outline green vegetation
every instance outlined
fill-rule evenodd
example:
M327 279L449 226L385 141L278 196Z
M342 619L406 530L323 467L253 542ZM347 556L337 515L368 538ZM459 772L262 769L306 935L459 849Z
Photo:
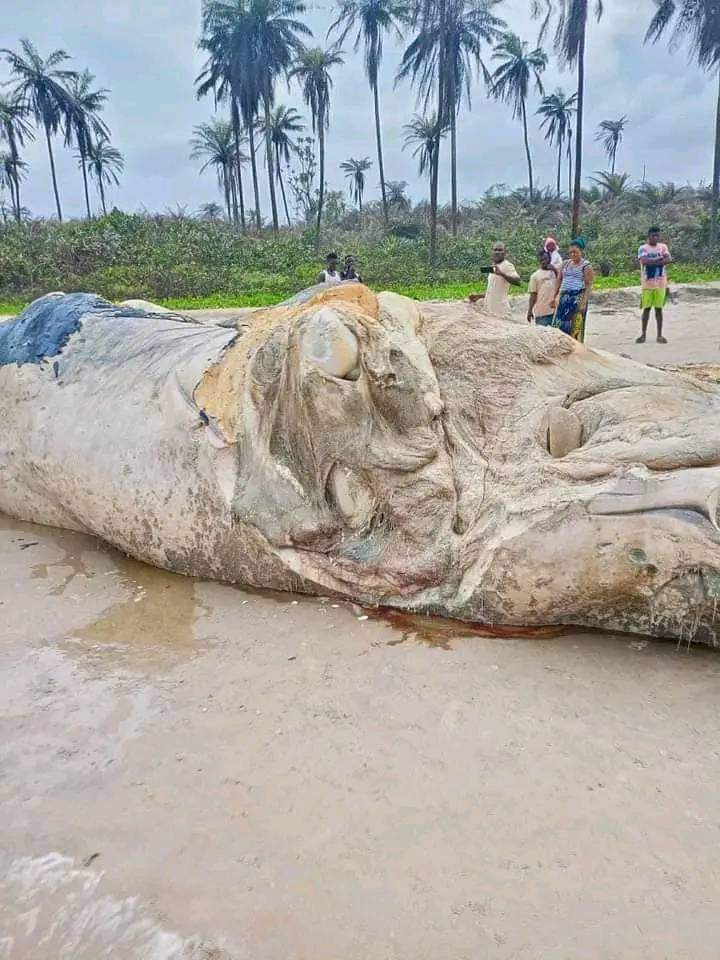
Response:
M179 212L172 216L127 215L116 211L95 221L0 223L0 310L8 313L51 290L94 291L114 301L142 297L180 308L208 306L256 306L274 303L315 282L322 265L316 253L314 232L297 230L251 237L224 221L193 218ZM326 248L355 255L361 273L374 288L395 290L420 299L462 297L484 286L479 268L489 262L491 244L498 238L508 241L511 258L526 278L535 268L537 247L547 234L554 234L563 245L569 238L569 204L543 194L530 203L526 191L500 194L496 191L475 205L459 209L459 236L451 236L452 209L440 210L440 233L435 265L428 265L428 205L396 209L386 230L380 203L361 216L357 209L345 209L342 198L331 193L328 200L335 213L327 226ZM708 199L704 193L670 185L643 185L634 191L624 186L619 196L596 189L585 193L584 215L589 242L588 253L598 270L610 273L597 281L600 288L633 285L639 281L634 256L647 226L656 220L669 225L665 235L676 259L670 274L674 282L720 279L720 261L708 253Z

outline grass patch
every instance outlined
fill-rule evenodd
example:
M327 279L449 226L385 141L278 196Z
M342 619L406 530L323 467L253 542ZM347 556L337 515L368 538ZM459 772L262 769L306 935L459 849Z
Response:
M272 306L288 298L298 291L298 286L288 286L273 292L263 291L212 294L205 296L160 298L155 302L174 310L218 309ZM372 285L377 289L389 290L417 300L454 300L465 299L471 292L482 292L486 285L484 279L473 282L448 282L397 284L393 283ZM697 283L720 281L720 267L698 267L674 264L671 269L671 285L681 283ZM599 290L617 289L639 285L638 272L632 271L609 277L597 277L595 287ZM0 301L0 315L12 315L20 312L28 303L21 301ZM526 282L521 288L511 288L511 295L521 295L526 293Z

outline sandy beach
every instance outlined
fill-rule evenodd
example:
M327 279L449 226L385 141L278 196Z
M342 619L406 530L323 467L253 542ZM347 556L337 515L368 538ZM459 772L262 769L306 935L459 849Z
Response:
M610 634L570 631L504 637L470 634L459 624L383 616L332 600L255 592L176 576L127 559L92 538L0 518L0 773L0 960L314 960L581 960L714 960L720 942L717 792L720 659L715 651ZM667 313L668 346L634 343L639 324L635 291L618 291L595 298L587 343L655 364L720 364L720 284L680 288Z

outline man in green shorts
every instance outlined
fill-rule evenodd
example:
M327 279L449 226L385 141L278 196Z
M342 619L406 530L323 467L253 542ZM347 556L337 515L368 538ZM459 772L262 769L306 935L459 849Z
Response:
M667 266L672 260L668 247L660 241L660 227L651 227L648 233L648 241L639 248L638 257L641 267L641 283L642 331L636 342L645 343L651 309L655 311L657 330L657 342L666 345L667 341L663 334L663 310L667 296Z

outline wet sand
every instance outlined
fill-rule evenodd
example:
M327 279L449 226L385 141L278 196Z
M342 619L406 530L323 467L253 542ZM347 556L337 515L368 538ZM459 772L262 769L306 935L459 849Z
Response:
M464 626L391 615L387 620L331 601L259 593L174 576L129 560L88 537L0 519L0 818L0 960L446 960L715 959L720 941L718 751L720 658L716 652L581 631L500 637L473 636ZM637 292L618 291L595 298L588 343L656 364L720 363L720 285L682 289L667 313L668 346L633 343L638 330Z
M0 656L3 696L0 718L0 957L4 960L340 960L455 960L485 957L506 960L717 958L720 930L718 755L720 658L714 651L591 633L500 638L463 635L463 627L400 619L388 624L350 606L286 595L264 595L160 572L120 556L88 537L0 519Z

